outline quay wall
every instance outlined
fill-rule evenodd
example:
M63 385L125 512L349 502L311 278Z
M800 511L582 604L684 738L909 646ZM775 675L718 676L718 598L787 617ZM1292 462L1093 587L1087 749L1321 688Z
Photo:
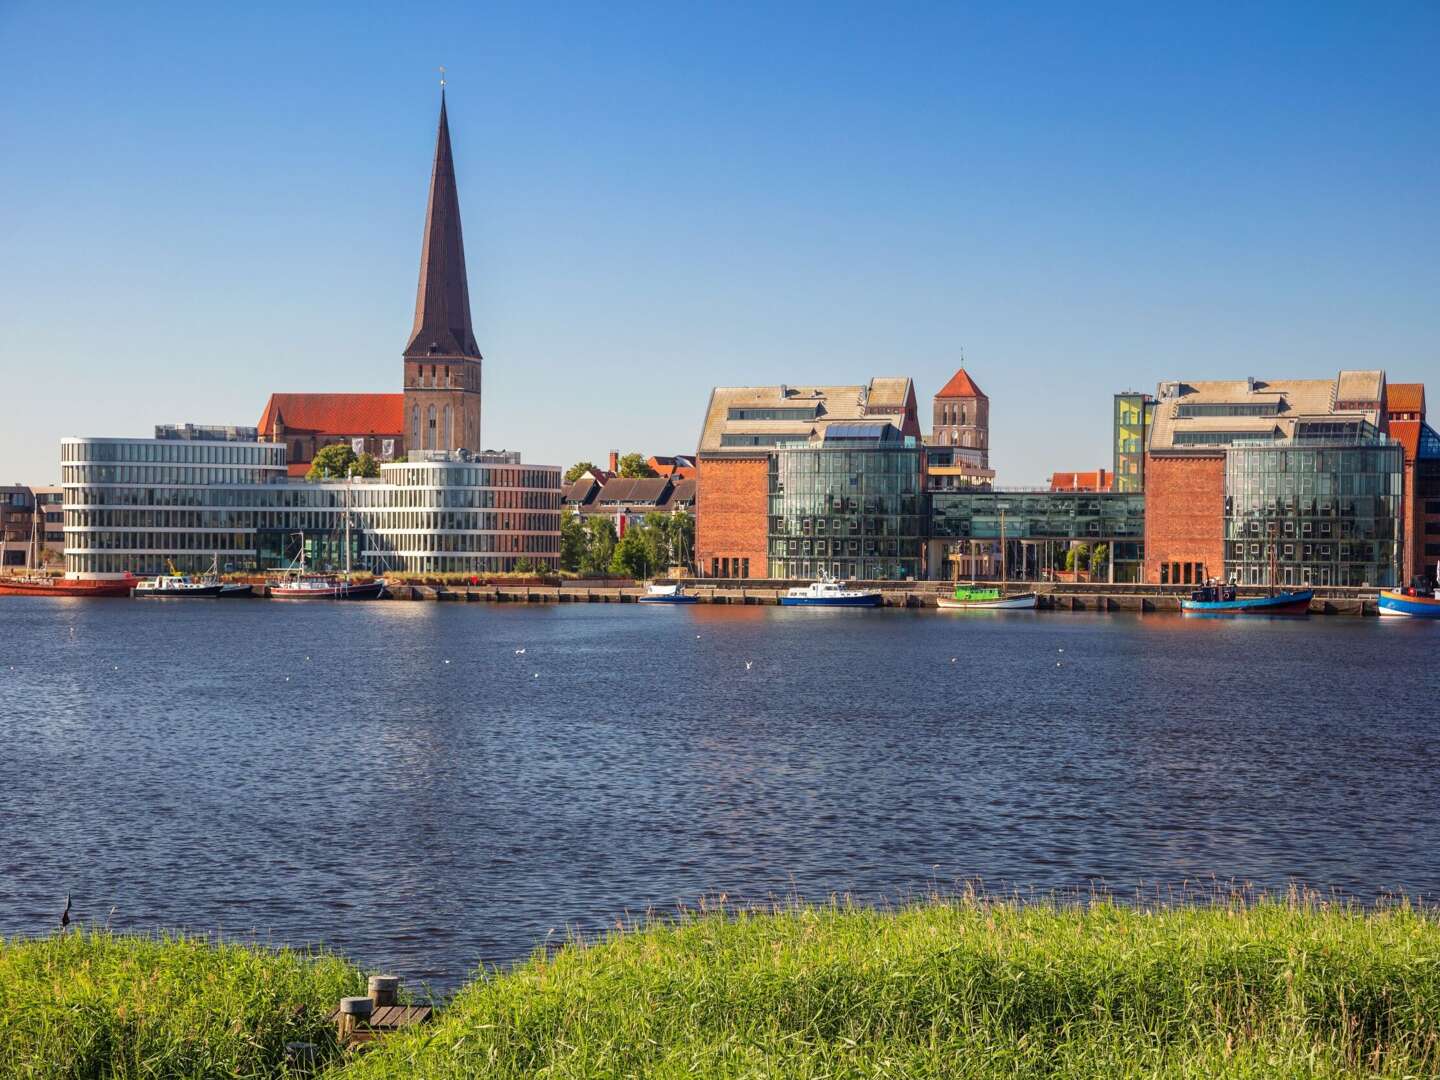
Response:
M404 601L531 603L635 603L645 591L642 586L626 584L490 584L480 585L395 584L388 589L387 599ZM1037 591L1039 608L1046 611L1179 612L1181 599L1189 595L1191 588L1138 584L1013 583L1012 591ZM724 604L775 605L788 588L803 581L693 579L681 582L701 603ZM1378 615L1375 590L1347 588L1318 589L1310 608L1312 614L1362 616ZM881 591L886 607L935 608L938 597L949 594L950 585L939 582L884 582L857 583ZM1240 595L1263 595L1263 589L1240 589Z

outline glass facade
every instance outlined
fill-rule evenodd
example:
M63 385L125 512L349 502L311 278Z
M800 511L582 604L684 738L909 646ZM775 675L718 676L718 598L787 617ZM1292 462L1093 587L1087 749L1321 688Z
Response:
M286 480L285 446L258 442L223 443L176 439L67 439L61 444L66 573L82 576L163 574L171 563L182 572L202 572L215 560L224 571L256 571L281 567L296 557L303 542L308 562L320 569L343 566L345 522L349 515L352 566L380 571L481 573L510 571L519 560L559 566L560 468L522 465L515 454L471 455L430 453L425 460L383 465L381 478L313 483Z
M1114 435L1113 460L1114 490L1123 493L1143 492L1144 486L1144 457L1149 429L1153 421L1155 402L1149 394L1127 392L1114 395L1113 431Z
M826 573L836 577L875 580L917 579L924 576L924 496L921 485L921 448L911 439L892 443L858 440L849 444L830 439L822 444L776 450L770 457L768 544L770 577L808 580Z
M1044 579L1063 567L1064 552L1074 543L1107 544L1115 582L1142 581L1145 498L1141 493L1028 492L935 492L930 495L931 536L945 545L948 555L962 557L980 572L968 576L1000 576L999 546L1003 529L1005 545L1005 576L1017 579Z
M1398 442L1377 438L1328 443L1311 440L1276 445L1230 446L1226 456L1225 499L1225 577L1247 585L1391 587L1397 583L1402 540L1403 450Z

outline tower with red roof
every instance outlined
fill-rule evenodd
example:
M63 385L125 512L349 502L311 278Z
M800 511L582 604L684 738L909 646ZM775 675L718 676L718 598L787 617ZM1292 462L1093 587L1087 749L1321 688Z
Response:
M952 448L954 459L988 469L989 431L989 399L962 366L934 397L931 446Z

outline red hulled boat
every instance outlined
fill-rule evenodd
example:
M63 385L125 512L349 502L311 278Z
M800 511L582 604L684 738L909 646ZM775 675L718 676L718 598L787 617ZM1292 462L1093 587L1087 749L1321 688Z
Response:
M58 597L128 597L137 580L134 576L128 575L122 578L92 580L87 579L59 578L33 574L24 576L0 576L0 595L28 595Z

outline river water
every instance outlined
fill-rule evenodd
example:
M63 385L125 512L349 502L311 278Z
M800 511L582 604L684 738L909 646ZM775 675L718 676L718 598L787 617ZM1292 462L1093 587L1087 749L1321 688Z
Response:
M0 935L47 933L71 892L76 918L124 929L181 928L298 944L323 942L364 962L446 990L484 965L517 960L543 941L722 893L734 900L844 893L877 903L981 878L992 888L1134 892L1209 877L1283 889L1291 880L1368 899L1389 891L1440 894L1440 625L1333 617L1293 620L1188 620L1178 616L780 609L774 607L376 603L289 605L259 601L71 601L0 599L5 688L0 756Z

